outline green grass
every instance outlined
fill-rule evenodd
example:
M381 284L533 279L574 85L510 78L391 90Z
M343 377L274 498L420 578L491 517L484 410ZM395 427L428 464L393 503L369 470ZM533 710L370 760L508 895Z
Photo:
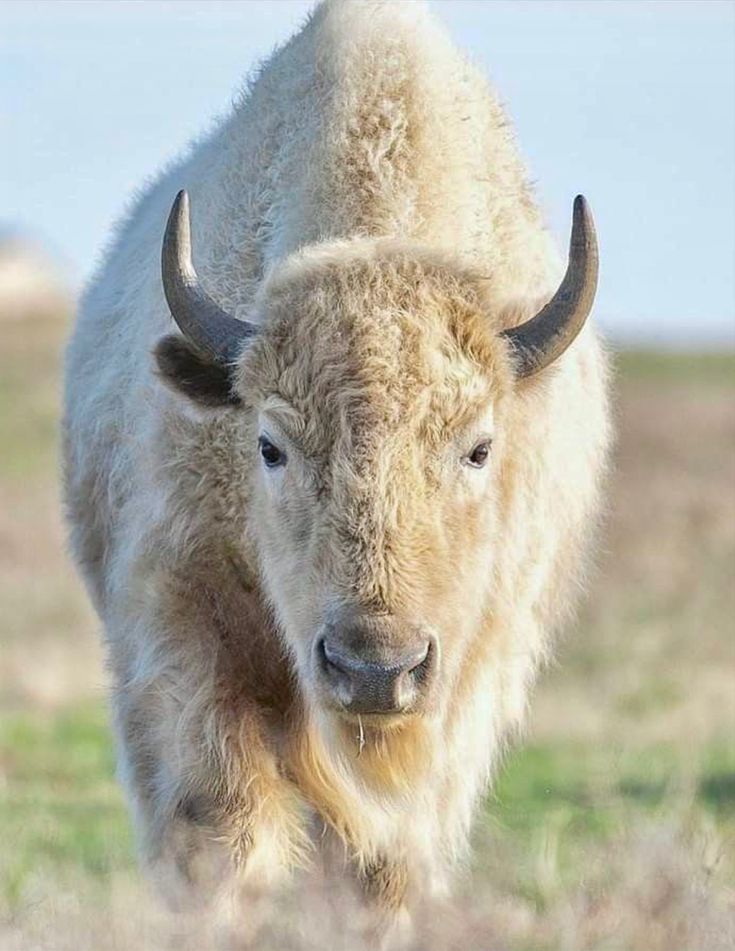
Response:
M0 867L0 895L11 909L21 898L28 884L39 874L59 880L80 875L103 883L112 873L133 868L134 861L130 830L121 795L115 779L112 745L103 707L89 706L61 711L55 715L20 713L0 719L0 763L4 781L0 789L0 841L3 845Z
M595 751L580 743L523 747L511 755L487 803L484 835L491 847L512 848L514 886L539 905L546 899L539 884L538 855L554 847L554 877L563 883L573 876L586 849L609 840L646 817L661 816L673 809L707 813L731 833L735 833L735 744L720 741L699 752L698 762L684 761L681 751L667 744L634 751L613 748ZM0 793L0 836L4 855L0 863L0 896L11 911L38 874L60 880L81 878L100 886L114 874L133 872L134 856L128 817L114 775L114 755L104 707L89 704L50 714L23 712L0 719L0 762L4 779Z
M693 383L735 387L735 352L709 353L653 351L649 350L628 350L618 352L614 358L621 377L627 380L654 382Z
M698 762L694 762L668 743L635 750L608 748L598 751L581 744L532 746L521 749L513 756L499 779L489 808L507 827L523 834L543 824L550 810L562 807L570 811L582 834L594 834L612 828L631 811L666 808L682 796L726 819L735 819L735 744L723 740L712 743L699 752Z
M693 869L706 841L716 840L718 853L714 866L721 862L735 836L735 745L723 739L699 750L696 763L682 756L682 750L665 743L634 750L612 747L596 749L585 743L549 743L522 748L511 757L488 800L473 864L475 882L488 878L501 895L521 897L538 917L553 917L571 896L586 888L594 895L621 888L621 859L631 850L631 844L646 830L675 828L692 856ZM725 860L718 873L728 888L735 885L735 868ZM546 944L530 943L528 950L559 949L556 934ZM652 866L649 881L659 874Z

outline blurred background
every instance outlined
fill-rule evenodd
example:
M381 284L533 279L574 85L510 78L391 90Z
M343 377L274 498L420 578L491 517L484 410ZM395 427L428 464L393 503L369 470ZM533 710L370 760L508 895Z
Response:
M716 0L473 2L430 2L461 47L486 69L508 108L552 230L566 245L572 196L582 190L592 203L600 232L603 268L596 315L615 351L618 439L601 553L585 606L535 693L526 743L512 754L478 826L476 855L431 945L438 948L657 951L712 951L735 947L735 515L735 4ZM58 491L58 427L61 356L79 290L90 277L115 221L144 181L228 108L249 70L302 22L312 3L293 0L234 2L24 2L0 2L0 754L0 949L12 951L182 948L182 927L149 902L136 872L127 818L115 780L105 705L105 675L95 620L65 554ZM266 945L275 949L313 946L295 931Z

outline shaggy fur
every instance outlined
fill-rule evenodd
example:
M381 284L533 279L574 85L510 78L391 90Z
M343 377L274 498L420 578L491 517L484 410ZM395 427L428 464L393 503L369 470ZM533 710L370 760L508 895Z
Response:
M123 224L84 299L68 354L64 436L66 493L73 549L104 625L112 675L120 767L146 859L200 884L229 867L254 888L319 855L333 868L348 862L369 901L395 912L416 890L440 889L465 847L474 805L485 788L505 740L522 721L530 684L578 588L608 442L604 360L589 326L565 355L536 377L518 382L502 330L529 318L555 291L563 270L532 198L506 117L482 76L460 56L420 3L326 0L299 33L269 60L225 121L143 194ZM422 624L438 638L442 662L432 704L424 714L385 726L344 721L322 704L311 663L314 639L325 622L346 605ZM159 270L161 236L173 197L184 186L191 195L195 262L202 280L225 309L263 328L233 367L231 393L215 380L206 400L186 396L201 384L200 367L182 345L157 343L175 329L164 301ZM262 467L256 440L264 430L288 451L289 465L272 473ZM481 434L493 438L491 461L480 471L460 463Z

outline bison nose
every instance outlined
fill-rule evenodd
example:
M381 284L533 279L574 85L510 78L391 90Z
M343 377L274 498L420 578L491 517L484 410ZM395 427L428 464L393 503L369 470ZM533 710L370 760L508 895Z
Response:
M408 650L392 653L379 659L369 659L323 637L318 643L319 664L328 689L342 708L353 714L385 714L406 712L416 705L428 682L437 657L434 642L428 639Z

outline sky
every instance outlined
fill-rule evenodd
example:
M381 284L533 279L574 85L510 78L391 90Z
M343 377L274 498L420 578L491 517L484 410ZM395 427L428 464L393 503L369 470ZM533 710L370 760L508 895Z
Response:
M509 111L540 200L560 247L566 247L572 198L583 191L594 209L601 244L601 281L596 308L597 319L614 342L714 348L735 346L735 2L718 0L428 0L459 46L485 69ZM145 181L228 109L249 70L298 27L312 3L301 0L179 1L0 0L0 229L18 229L49 244L78 287L91 273L113 222Z

